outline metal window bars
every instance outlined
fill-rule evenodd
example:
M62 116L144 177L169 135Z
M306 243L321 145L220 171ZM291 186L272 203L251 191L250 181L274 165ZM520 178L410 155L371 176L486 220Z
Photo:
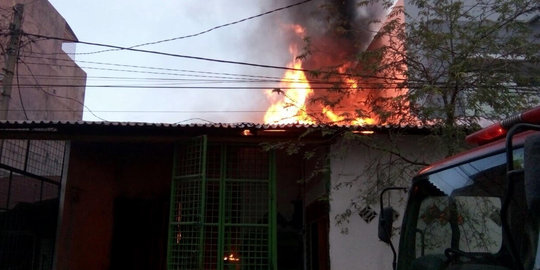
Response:
M14 267L21 269L52 269L53 251L54 249L60 190L64 157L65 141L11 140L0 140L0 269L10 269Z
M176 146L174 173L171 194L171 212L169 232L168 269L275 269L275 219L273 165L273 153L263 151L255 145L213 144L206 146L206 137L200 137Z

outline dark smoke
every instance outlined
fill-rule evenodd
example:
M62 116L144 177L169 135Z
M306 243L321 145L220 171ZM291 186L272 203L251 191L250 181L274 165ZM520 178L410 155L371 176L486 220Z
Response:
M249 35L252 50L246 53L246 58L257 62L284 65L290 62L289 45L294 43L300 48L307 46L306 42L297 36L293 32L286 28L287 25L296 24L302 25L306 30L306 35L310 40L309 47L311 54L307 59L304 67L310 69L317 69L340 64L355 58L357 52L367 49L378 26L372 22L383 19L385 11L381 4L375 3L367 5L361 5L359 0L315 0L314 1L279 12L272 15L263 17L257 21L257 25ZM298 0L274 0L261 4L261 12L298 2Z
M315 70L331 69L348 63L350 67L354 67L357 54L367 48L371 42L378 26L373 22L381 21L386 13L381 4L360 5L360 1L354 0L317 0L282 11L273 15L262 18L252 34L252 51L246 56L249 60L264 63L269 63L284 66L292 60L289 50L289 45L294 44L299 48L300 53L310 52L303 59L303 69ZM261 6L261 12L298 2L298 0L275 0ZM303 26L306 30L306 40L302 39L286 26L296 24ZM315 91L315 100L333 96L327 91ZM313 110L321 110L320 104L311 106ZM349 102L345 102L347 107L355 106ZM308 75L309 81L318 79Z
M291 9L287 13L292 23L296 23L305 27L307 36L310 38L310 50L311 54L304 63L306 69L317 69L340 65L355 59L356 54L366 48L371 42L376 25L373 22L381 19L384 15L384 9L379 5L374 4L365 6L361 6L357 0L317 0L298 8Z

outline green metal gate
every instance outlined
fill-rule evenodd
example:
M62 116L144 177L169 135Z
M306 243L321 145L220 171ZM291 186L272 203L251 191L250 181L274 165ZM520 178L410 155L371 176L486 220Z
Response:
M177 145L175 149L174 168L172 181L168 257L168 269L276 269L275 180L274 153L261 150L257 145L207 144L206 137L202 136Z

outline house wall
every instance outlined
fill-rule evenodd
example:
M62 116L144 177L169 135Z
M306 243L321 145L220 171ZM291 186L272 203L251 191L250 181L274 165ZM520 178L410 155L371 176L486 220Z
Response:
M40 40L36 42L29 42L31 37L22 37L19 54L20 60L14 71L13 85L9 105L8 119L15 120L81 120L83 115L83 106L86 81L86 73L62 50L63 42L58 40ZM22 28L24 32L29 33L77 40L76 36L64 19L47 0L30 1L26 0L0 0L0 14L3 18L0 22L1 29L7 29L13 16L13 6L17 3L24 3L23 21ZM8 37L3 35L0 39L0 43L4 49L8 42ZM0 67L4 68L6 58L2 57L0 61Z
M331 178L330 201L330 230L329 234L330 258L331 269L355 269L388 270L392 269L392 252L389 246L378 239L378 215L380 207L378 200L380 191L389 185L381 184L377 186L373 184L376 176L372 173L366 173L366 167L374 165L373 161L379 158L391 158L387 154L364 147L357 143L341 141L331 147ZM409 136L398 144L401 150L419 158L438 159L437 150L433 145L417 136ZM400 218L394 223L394 227L400 227L403 211L405 195L395 190L391 199L391 204L400 214ZM370 223L365 221L357 213L368 205L378 214ZM370 197L371 201L367 204L361 202L355 206L351 204L352 200L358 202L359 196ZM398 180L396 185L403 185L408 186L411 179L404 174L402 178ZM340 216L347 213L347 209L353 210L347 220L339 224ZM393 238L396 249L398 246L398 238L397 234ZM378 173L386 173L387 168L382 168ZM386 140L381 137L376 140ZM411 168L411 172L417 171Z
M57 238L56 269L165 269L171 176L173 151L173 144L143 143L96 143L74 142L71 145L70 157L60 231ZM279 151L276 155L276 199L278 215L277 225L278 263L279 269L301 269L303 265L302 219L303 215L302 202L302 181L306 176L306 161L299 155L289 155Z
M71 154L66 187L61 226L57 246L57 269L114 269L118 267L128 269L164 269L166 240L167 236L159 233L152 235L158 226L164 226L161 231L166 232L166 226L172 167L172 144L148 144L80 143L74 142L71 146ZM121 261L111 261L113 252L116 258L130 257L130 260ZM128 210L131 204L135 209Z

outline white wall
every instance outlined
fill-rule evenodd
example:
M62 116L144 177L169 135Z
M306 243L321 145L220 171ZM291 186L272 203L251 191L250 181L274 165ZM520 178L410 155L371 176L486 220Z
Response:
M374 176L362 175L365 166L377 158L389 156L380 152L363 147L356 143L340 141L332 146L331 169L330 212L330 229L329 236L331 269L337 270L341 269L386 270L392 269L392 252L389 246L378 239L378 216L369 223L366 222L354 211L349 218L349 223L338 225L335 217L345 212L351 206L351 200L355 200L359 195L366 194L365 186L373 180ZM432 159L438 158L430 144L421 140L419 136L410 136L405 140L399 143L400 148L407 153L414 154L419 158L428 157ZM390 201L393 207L400 212L400 218L394 224L395 228L400 226L406 194L396 191L392 191L393 195ZM380 185L377 191L370 191L377 199L380 192L387 185ZM378 213L380 207L377 200L369 206ZM403 183L407 185L410 183L410 177L403 175ZM398 234L393 237L396 249L398 248ZM341 184L354 180L353 184L346 186ZM376 139L386 140L381 137ZM360 208L365 207L361 204ZM431 147L430 151L426 150Z

